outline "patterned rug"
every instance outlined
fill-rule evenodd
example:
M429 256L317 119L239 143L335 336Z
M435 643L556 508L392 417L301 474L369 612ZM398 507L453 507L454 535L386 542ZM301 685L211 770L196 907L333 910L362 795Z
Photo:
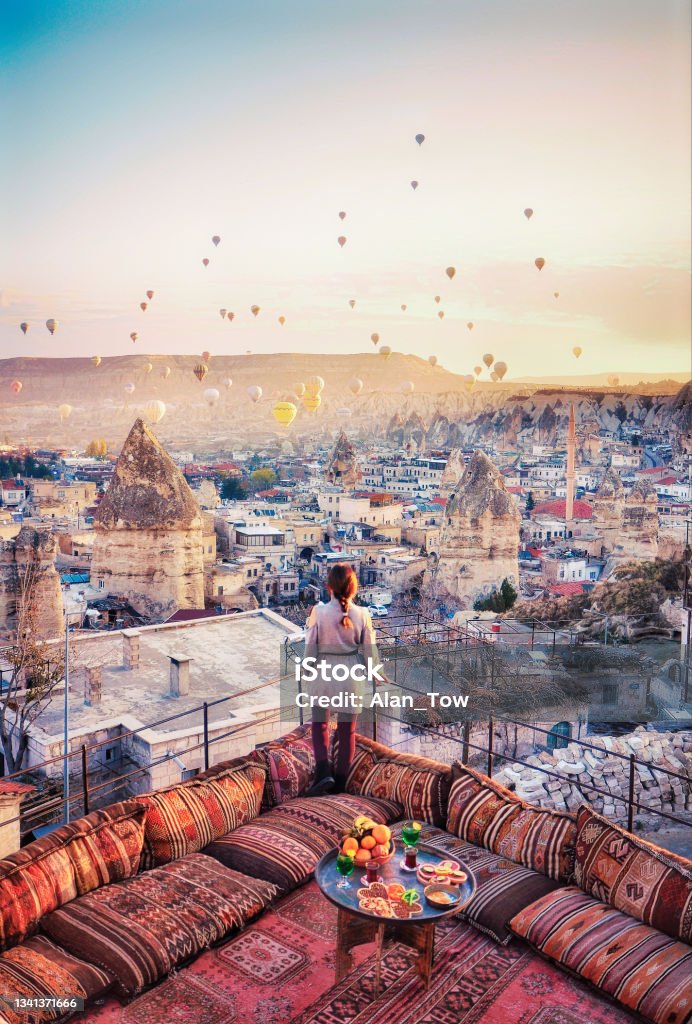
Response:
M324 1024L586 1024L632 1024L633 1016L598 998L586 986L543 961L518 942L502 948L464 924L448 920L437 926L434 973L427 993L419 983L413 967L415 953L397 944L386 950L382 966L382 995L375 999L374 947L365 946L354 949L355 970L335 987L336 912L312 882L283 899L252 926L222 946L208 952L123 1008L112 998L82 1016L92 1024Z

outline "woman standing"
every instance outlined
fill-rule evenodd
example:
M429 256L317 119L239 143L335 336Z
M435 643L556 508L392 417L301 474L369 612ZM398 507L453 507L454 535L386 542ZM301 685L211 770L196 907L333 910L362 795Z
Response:
M329 764L329 723L333 709L312 705L312 739L316 762L316 779L307 795L318 795L333 790L343 793L350 764L355 752L355 727L363 697L363 685L350 671L355 665L366 666L370 657L373 665L378 665L375 635L370 614L366 609L353 603L358 589L358 579L351 565L338 563L330 569L327 579L330 600L313 608L308 619L305 646L305 658L316 658L318 678L306 686L310 696L327 696L337 709L340 705L345 710L337 710L337 735L338 749L334 777ZM365 675L365 669L354 674Z

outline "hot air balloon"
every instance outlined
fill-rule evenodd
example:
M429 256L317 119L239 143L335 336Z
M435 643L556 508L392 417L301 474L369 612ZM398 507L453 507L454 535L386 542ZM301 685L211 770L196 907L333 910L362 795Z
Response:
M412 180L410 183L411 187L414 191L418 189L419 183L417 180Z
M357 377L353 377L349 382L348 386L350 390L354 395L358 395L362 391L363 385L363 381Z
M412 381L408 380L401 383L400 388L401 392L406 395L409 395L413 393L415 389L415 385Z
M439 304L441 300L441 296L439 295L434 296L434 298L435 304Z
M153 370L153 366L151 362L148 362L143 365L143 370L145 374L149 374Z
M347 407L340 407L336 410L336 414L339 418L346 419L351 417L352 413L351 409Z
M497 382L499 380L499 376L495 370L494 370L490 372L490 377L493 382Z
M272 414L276 422L282 427L287 428L293 421L297 414L297 407L294 403L287 401L280 401L275 403L272 409Z
M401 310L404 311L408 310L407 309L407 305L406 304L402 304L401 306Z
M472 322L467 322L467 325L466 325L469 331L473 330L474 326L474 323Z
M208 373L208 367L205 363L200 363L194 366L193 373L200 383L204 380Z
M379 351L379 354L386 360L391 356L392 350L390 346L382 346Z
M133 394L135 390L135 383L128 383L124 385L123 389L126 394Z
M96 356L91 357L91 361L94 366L97 367L99 366L102 360L100 356L98 355L94 355Z
M346 236L339 236L337 239L339 246L343 248L344 245L346 244L347 240Z
M541 271L543 267L545 264L545 259L538 257L540 258L536 258L534 262L539 271Z
M67 419L70 415L72 411L72 406L66 403L62 403L58 408L58 412L60 420L63 421Z
M347 215L345 211L340 211L338 215L341 220L343 221Z
M301 382L297 382L294 386L294 390L296 395L300 400L306 392L306 388L305 384Z
M217 235L213 235L211 239L216 248L219 244L221 240L220 236Z
M257 403L261 398L263 393L262 388L257 385L253 385L247 388L247 393L253 403Z
M378 333L375 333L371 334L370 338L372 342L375 346L379 343L380 337Z
M257 305L252 305L250 308L252 314L256 317L260 312L260 307Z
M527 220L530 220L533 215L533 209L529 208L526 208L523 212Z
M319 376L315 375L308 380L306 386L306 393L309 395L319 395L325 386L325 381Z
M202 261L204 267L206 268L209 264L209 262L210 262L208 258L203 258Z
M213 407L218 401L220 397L220 392L215 388L208 388L204 390L203 396L208 406Z
M171 369L168 365L162 370L161 375L162 379L168 379L171 373Z
M450 266L446 268L445 272L449 279L452 280L456 274L456 270L454 266Z
M312 394L308 392L303 396L301 400L304 407L308 413L315 413L321 404L321 398L320 394Z
M494 360L494 356L489 353L483 354L482 360L485 365L488 369L492 366Z
M581 354L582 354L583 350L581 346L574 346L572 349L572 353L577 359L580 358Z
M138 338L138 333L136 332L130 332L130 337L133 343L137 343L136 342Z
M140 308L142 311L146 311L148 307L148 303L146 302L141 302L140 304Z
M46 321L46 327L51 335L52 337L55 333L58 328L58 321L51 318Z
M474 374L475 374L477 378L482 372L482 367L478 365L474 367ZM492 356L491 358L491 363L492 361Z
M559 298L559 292L554 292L553 294L555 299Z
M442 320L443 319L445 315L444 311L439 311L437 315L438 315L438 318Z
M419 133L415 137L416 142L420 145L425 141L425 137L424 135Z
M20 380L13 380L10 385L10 389L16 394L19 394L24 386Z
M222 319L225 319L227 312L228 311L224 308L220 308L222 309L219 309L219 314Z
M349 305L351 308L352 309L354 308L356 304L356 300L354 299L350 299L349 301Z
M146 295L149 300L152 300L154 296L154 291L152 290L146 290Z
M428 358L428 363L434 368L437 364L437 357L434 355L430 355Z
M29 329L29 323L25 322L20 323L20 328L23 334L26 335Z
M470 391L473 387L475 383L475 377L471 374L467 374L462 377L466 391Z
M202 356L202 360L204 363L208 363L210 361L211 357L211 353L208 351L203 351L201 355Z
M227 311L227 320L232 322L235 316L234 312L229 311L228 313Z
M508 368L506 362L499 361L494 364L494 371L500 381L504 378Z
M223 382L224 386L226 389L230 389L232 386L232 380L230 377L226 377Z
M286 321L286 317L282 315L278 317L278 321L280 325L284 325Z
M151 400L145 407L143 411L146 419L155 424L161 421L166 411L166 405L160 400Z

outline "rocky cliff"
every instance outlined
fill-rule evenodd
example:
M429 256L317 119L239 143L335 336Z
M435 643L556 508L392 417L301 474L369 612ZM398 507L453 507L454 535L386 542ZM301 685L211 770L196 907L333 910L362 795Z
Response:
M0 544L0 630L9 635L17 626L19 612L22 627L30 630L37 639L50 639L60 636L64 627L63 607L60 580L55 564L57 540L50 530L24 526L14 539ZM25 606L25 612L20 611L23 602Z

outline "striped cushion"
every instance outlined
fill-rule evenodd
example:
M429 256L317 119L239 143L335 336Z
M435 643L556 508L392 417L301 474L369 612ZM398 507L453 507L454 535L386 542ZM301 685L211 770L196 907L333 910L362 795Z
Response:
M438 849L443 857L449 857L460 861L470 868L477 885L472 898L459 913L459 917L469 922L480 931L490 936L501 945L506 945L512 940L512 933L508 927L509 920L522 909L543 895L556 889L559 884L545 876L489 851L471 844L444 831L431 826L424 826L421 835L421 842ZM401 824L394 826L393 833L398 838L401 828Z
M208 846L203 852L217 859L226 866L273 883L282 890L289 891L306 881L311 875L319 859L339 842L342 831L349 827L357 815L366 814L381 823L388 823L401 815L400 806L384 800L370 799L343 794L338 796L302 798L282 804Z
M278 893L274 886L239 874L200 854L191 854L181 860L96 890L47 916L42 923L42 929L54 940L74 955L105 968L114 976L117 995L127 998L137 994L177 966L259 914Z
M33 1010L14 1010L10 1003L19 996L34 998L55 998L64 1000L66 996L80 997L86 1002L100 997L111 987L114 979L106 971L72 956L42 936L36 936L25 941L19 946L0 955L0 1020L9 1024L42 1024L62 1018L65 1011L60 1008L44 1008Z
M503 786L481 773L455 761L446 827L448 831L474 844L485 848L561 882L570 882L573 876L576 835L575 815L542 809L527 804Z
M692 948L671 938L596 900L574 886L567 886L545 896L523 910L510 921L511 930L534 946L539 952L579 975L655 1024L684 1024L692 1016Z
M146 869L173 861L200 850L210 842L254 818L259 814L266 773L258 764L246 763L232 771L219 773L213 778L203 782L193 781L139 798L146 808L142 869Z
M692 862L646 842L612 823L584 805L578 813L577 828L575 879L580 888L629 915L674 937L692 944Z
M449 766L424 757L398 752L359 735L355 754L347 780L346 788L348 792L392 801L401 805L405 817L424 821L443 828L447 815L447 804L451 780L451 770Z
M74 868L77 893L82 895L100 886L125 879L138 872L144 839L144 828L145 808L131 800L96 811L72 824L82 825L82 830L68 842L66 849Z

